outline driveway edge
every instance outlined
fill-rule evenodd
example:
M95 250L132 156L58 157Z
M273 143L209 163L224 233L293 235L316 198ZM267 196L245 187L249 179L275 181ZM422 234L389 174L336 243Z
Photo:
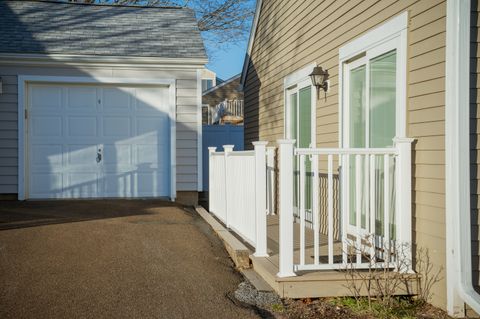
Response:
M242 242L232 235L228 229L227 229L220 223L207 211L201 206L196 205L195 209L200 216L206 221L220 238L222 241L228 253L235 264L236 267L240 269L246 269L251 267L249 255L252 253Z

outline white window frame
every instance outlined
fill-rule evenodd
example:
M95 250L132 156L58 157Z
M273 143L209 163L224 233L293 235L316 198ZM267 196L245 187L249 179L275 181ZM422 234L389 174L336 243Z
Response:
M339 147L347 147L346 142L348 135L348 123L349 115L346 109L348 94L348 86L347 64L356 58L365 55L367 65L370 59L392 50L396 48L396 70L397 74L396 83L396 137L406 137L406 94L407 84L406 80L407 64L407 40L408 12L404 12L385 23L350 42L339 49L339 85L340 89L339 100Z
M362 65L366 65L367 86L369 82L369 62L371 59L396 49L396 137L406 137L406 95L407 83L406 79L407 65L407 40L408 12L404 12L390 20L348 43L339 49L339 146L342 148L349 147L349 132L350 128L349 117L348 93L349 91L349 70ZM366 98L366 106L369 107L369 95L367 91ZM351 226L347 221L347 232L353 231ZM365 117L367 128L369 128L369 116ZM347 179L343 182L348 184L348 177L343 177ZM369 140L365 141L369 146ZM348 162L343 164L348 166ZM350 204L345 203L347 207ZM370 135L366 132L366 136Z
M309 75L313 70L317 63L311 63L305 67L294 72L290 74L284 78L284 139L291 139L290 107L288 96L288 94L295 90L297 93L301 89L310 86L311 88L311 143L310 147L315 148L316 146L316 107L317 95L316 88L312 84Z

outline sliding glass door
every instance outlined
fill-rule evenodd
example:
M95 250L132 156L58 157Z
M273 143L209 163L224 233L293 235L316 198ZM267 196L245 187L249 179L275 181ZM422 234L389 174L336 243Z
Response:
M344 115L343 126L344 146L348 148L379 148L392 147L394 138L397 130L396 121L397 61L396 63L397 53L395 49L385 52L374 50L355 60L345 64L344 71L345 82L344 87ZM348 172L347 176L349 197L348 212L348 222L349 232L354 233L357 228L357 219L361 223L360 228L362 232L368 233L372 226L368 217L369 205L374 205L376 220L375 231L376 235L383 235L384 198L383 185L385 174L390 174L390 201L391 205L390 212L391 229L390 233L395 237L394 230L394 206L393 160L388 172L384 171L383 157L379 156L375 159L375 181L376 197L375 203L368 203L369 184L374 182L368 180L368 159L362 157L359 168L355 165L359 164L354 157L349 158L347 162ZM361 169L360 180L357 181L356 169ZM358 193L357 182L361 185Z

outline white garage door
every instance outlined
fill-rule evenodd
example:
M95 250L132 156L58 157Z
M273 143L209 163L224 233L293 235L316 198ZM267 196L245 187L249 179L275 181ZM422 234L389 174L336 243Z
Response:
M102 85L28 85L27 157L28 169L26 173L28 198L87 198L110 197L143 197L168 196L170 189L170 136L168 87L125 87Z

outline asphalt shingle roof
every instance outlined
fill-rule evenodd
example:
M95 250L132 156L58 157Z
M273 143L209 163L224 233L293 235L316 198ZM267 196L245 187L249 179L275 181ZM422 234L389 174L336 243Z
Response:
M186 8L165 8L88 5L52 2L32 1L20 1L0 0L0 52L7 53L33 53L40 54L45 53L116 56L160 57L167 58L206 58L204 46L197 24L193 10Z

